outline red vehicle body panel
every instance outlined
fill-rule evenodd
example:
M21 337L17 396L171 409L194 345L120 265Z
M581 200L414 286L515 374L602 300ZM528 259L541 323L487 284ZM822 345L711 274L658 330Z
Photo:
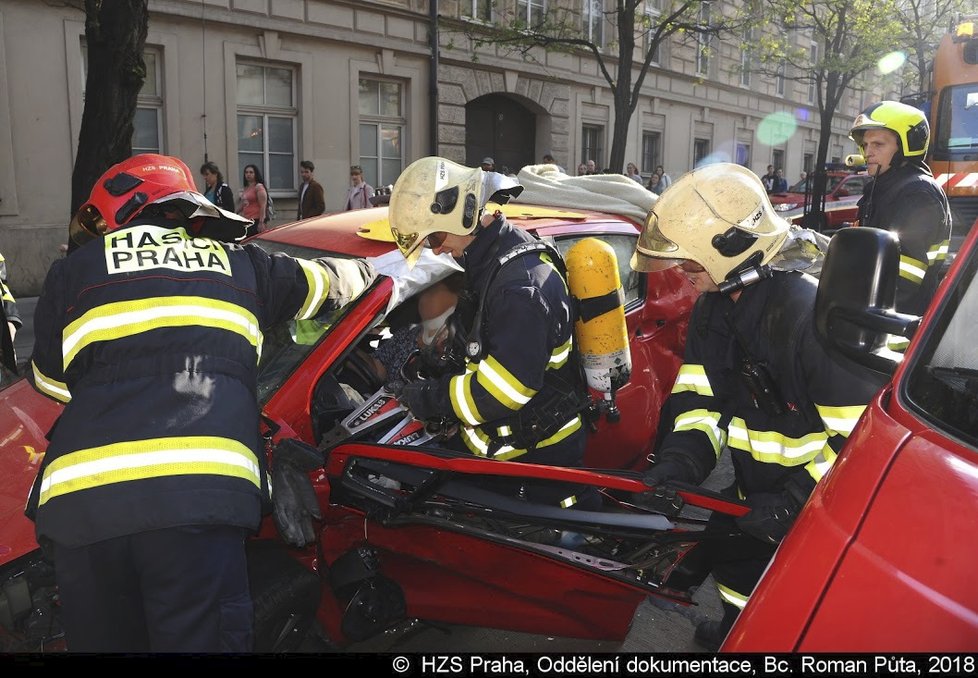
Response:
M46 434L61 411L60 406L36 392L26 380L21 380L4 389L0 402L0 447L11 452L3 455L0 474L0 524L3 528L0 532L0 565L37 548L34 532L34 524L25 517L24 510L28 494L47 446Z
M723 645L724 652L847 651L974 651L978 646L978 589L974 585L974 564L978 559L978 542L974 538L978 517L978 456L975 449L939 431L908 408L901 393L908 367L922 342L914 340L890 383L870 404L829 474L820 482ZM916 336L924 336L944 298L968 261L978 255L978 231L974 230L952 266L922 322Z

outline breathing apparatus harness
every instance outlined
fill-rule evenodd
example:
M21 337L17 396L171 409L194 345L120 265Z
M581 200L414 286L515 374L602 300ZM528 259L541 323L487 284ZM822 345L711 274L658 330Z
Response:
M490 457L504 445L519 449L532 450L541 441L553 435L573 416L589 409L592 403L584 379L579 357L577 341L573 340L568 365L560 369L547 369L544 374L544 387L530 402L509 417L492 422ZM562 257L554 246L544 241L520 243L499 256L498 247L490 253L494 260L485 278L476 303L468 289L460 296L458 309L452 319L456 326L452 351L456 353L453 361L464 367L465 361L479 361L485 357L487 343L484 336L486 320L486 302L491 285L503 268L525 256L543 254L547 255L563 281L567 282L567 271ZM571 296L571 332L573 337L573 324L577 311L577 301ZM509 431L504 436L498 433L499 429Z

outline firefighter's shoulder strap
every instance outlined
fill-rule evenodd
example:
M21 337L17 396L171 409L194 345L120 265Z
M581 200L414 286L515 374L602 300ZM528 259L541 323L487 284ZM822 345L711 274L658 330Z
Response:
M478 306L474 317L472 326L467 334L466 355L471 360L481 357L484 347L482 331L485 315L485 307L489 290L494 280L502 269L508 264L528 255L545 253L550 255L550 259L566 284L567 278L567 271L562 257L556 247L546 242L537 240L518 244L497 257L485 277L482 288L479 293ZM572 313L576 314L576 309L572 309Z

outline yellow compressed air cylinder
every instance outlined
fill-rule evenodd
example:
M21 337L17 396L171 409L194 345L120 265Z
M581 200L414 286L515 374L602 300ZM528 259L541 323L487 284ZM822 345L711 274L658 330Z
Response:
M585 238L572 246L565 257L571 294L578 300L579 317L575 324L575 335L588 385L598 391L610 394L628 382L631 370L631 360L617 260L614 250L608 244L594 238Z

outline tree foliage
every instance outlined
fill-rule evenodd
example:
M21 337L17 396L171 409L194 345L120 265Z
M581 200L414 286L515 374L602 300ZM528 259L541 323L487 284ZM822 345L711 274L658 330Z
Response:
M71 210L72 216L88 197L96 181L110 166L132 155L133 123L138 95L145 77L143 54L148 27L148 0L85 0L85 34L87 54L87 71L85 89L85 101L72 180Z
M899 0L896 6L900 21L904 29L903 45L908 49L908 60L912 67L905 71L905 83L912 90L923 93L929 88L929 64L940 41L958 12L964 12L967 0Z
M814 98L819 114L820 132L816 160L816 170L824 168L832 132L832 122L844 94L853 87L857 78L875 72L882 57L900 47L903 34L896 8L896 0L765 0L752 18L755 31L761 36L753 41L752 53L759 71L770 74L781 73L786 78L810 85L814 91ZM825 174L817 170L813 190L812 204L816 219L824 209ZM875 77L882 78L884 74L877 73Z
M613 6L600 0L551 0L546 11L530 16L516 13L516 3L507 3L505 10L497 3L496 23L487 27L466 23L459 30L471 40L477 54L480 48L490 46L508 53L516 52L531 60L535 47L548 51L590 54L610 88L614 103L613 139L608 166L617 173L623 170L629 123L639 101L645 79L660 47L673 35L692 40L699 35L717 37L731 29L732 20L722 15L716 6L708 23L701 22L701 5L720 5L699 0L661 0L656 11L647 11L648 0L614 0ZM602 18L603 25L601 35L590 29L585 5Z

